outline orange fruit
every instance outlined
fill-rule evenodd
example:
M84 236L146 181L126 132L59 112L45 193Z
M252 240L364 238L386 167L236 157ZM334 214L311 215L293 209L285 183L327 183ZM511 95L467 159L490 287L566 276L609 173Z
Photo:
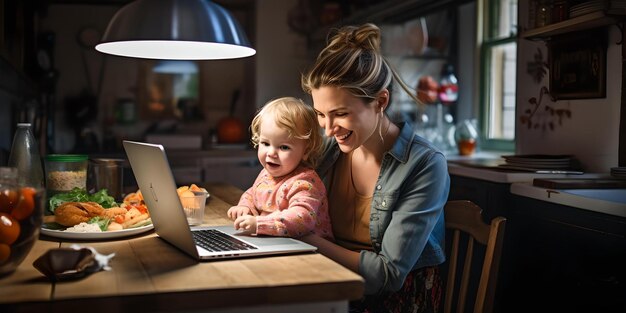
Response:
M31 187L24 187L20 189L20 194L19 201L17 205L11 213L12 216L19 221L19 220L23 220L31 216L33 212L35 204L35 196L36 190Z
M17 191L12 189L6 189L1 191L0 192L0 212L9 213L11 212L17 203L19 197Z
M18 221L9 215L5 213L0 213L0 243L2 243L10 245L18 239L20 232L20 225Z
M10 256L11 252L11 249L9 245L8 244L0 243L0 264L2 264L8 260Z

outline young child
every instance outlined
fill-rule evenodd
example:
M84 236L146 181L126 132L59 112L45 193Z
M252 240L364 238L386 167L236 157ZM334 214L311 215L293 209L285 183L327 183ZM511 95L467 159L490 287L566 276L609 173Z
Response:
M228 210L228 217L234 220L234 227L247 233L264 235L298 237L310 234L316 234L330 240L334 239L331 228L325 186L314 170L317 160L321 154L322 138L317 121L316 114L312 107L293 97L284 97L269 102L258 112L251 123L252 141L258 151L258 158L263 168L252 186L241 197L239 203Z

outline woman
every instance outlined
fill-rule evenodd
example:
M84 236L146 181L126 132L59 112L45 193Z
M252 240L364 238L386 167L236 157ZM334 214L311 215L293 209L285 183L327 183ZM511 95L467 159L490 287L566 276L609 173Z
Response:
M390 98L389 86L394 78L415 101L419 102L385 60L380 51L381 33L376 25L366 24L358 27L350 26L339 29L319 55L314 65L302 78L303 89L312 96L319 123L326 135L325 152L317 169L328 190L330 216L336 244L313 234L301 239L318 247L320 252L365 277L365 296L362 300L351 303L351 312L438 312L442 292L438 266L445 261L443 207L448 197L449 181L446 159L432 144L414 134L412 126L407 123L394 124L385 114Z

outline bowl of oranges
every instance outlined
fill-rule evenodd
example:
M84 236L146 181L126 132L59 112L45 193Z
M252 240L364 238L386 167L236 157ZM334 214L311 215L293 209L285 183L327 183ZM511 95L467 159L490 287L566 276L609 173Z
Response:
M10 184L0 184L0 277L7 275L15 271L19 265L26 257L30 251L38 237L43 217L43 212L45 204L45 189L41 188L25 187L20 187Z

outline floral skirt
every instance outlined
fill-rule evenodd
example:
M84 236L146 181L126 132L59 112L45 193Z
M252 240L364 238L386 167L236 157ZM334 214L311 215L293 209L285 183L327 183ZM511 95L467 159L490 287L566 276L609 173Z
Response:
M442 297L442 283L438 266L421 268L413 271L408 274L401 289L394 293L384 296L368 296L356 301L350 302L349 312L352 313L410 313L435 313L439 312L440 304Z

